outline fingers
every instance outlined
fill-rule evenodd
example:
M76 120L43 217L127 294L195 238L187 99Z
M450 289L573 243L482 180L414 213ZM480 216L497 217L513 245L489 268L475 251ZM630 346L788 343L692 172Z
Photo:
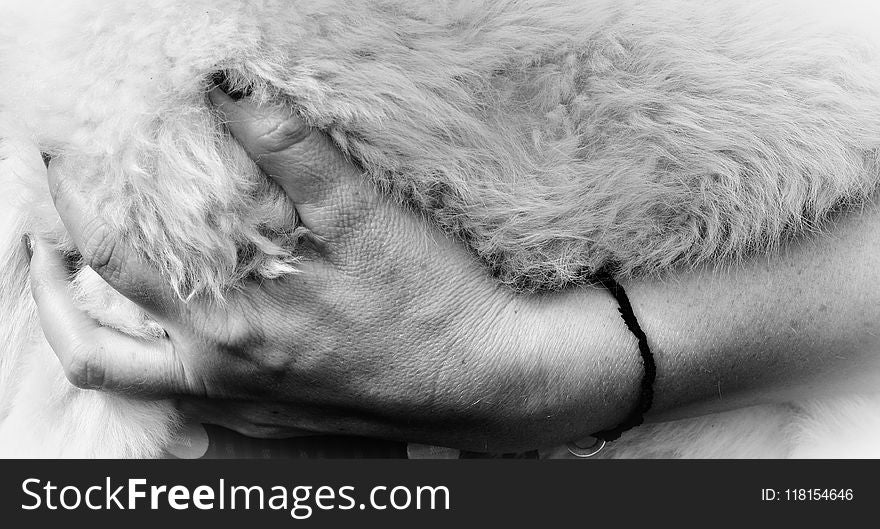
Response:
M179 360L169 340L150 341L137 339L100 325L76 307L68 290L68 273L63 257L45 242L38 239L32 239L32 255L30 265L30 284L45 338L59 359L69 380L78 387L88 389L104 389L142 396L160 398L175 394L197 392L199 383Z
M179 313L179 301L170 287L159 272L141 261L127 244L123 243L111 227L104 222L89 208L84 196L64 174L73 170L63 158L56 158L51 162L48 172L49 184L57 212L87 265L97 272L105 281L122 294L144 308L153 316L164 323Z
M348 227L362 215L367 215L374 206L376 193L372 186L364 186L362 172L348 161L324 134L310 127L293 114L291 110L278 107L259 107L246 99L234 100L217 87L208 94L222 116L227 128L264 172L282 186L296 206L301 222L319 237L331 238Z
M68 274L66 265L61 255L49 248L41 240L30 238L31 256L29 269L31 290L45 335L50 344L57 344L75 348L91 333L98 329L97 323L75 307L67 290L68 282Z

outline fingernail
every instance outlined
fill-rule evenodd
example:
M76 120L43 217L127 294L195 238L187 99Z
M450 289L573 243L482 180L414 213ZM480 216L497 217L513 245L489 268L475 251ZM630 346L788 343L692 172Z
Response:
M27 256L28 262L30 262L33 256L33 252L34 244L33 240L30 234L25 233L21 239L25 252Z
M227 95L223 90L215 86L209 90L208 94L208 98L213 106L220 107L226 104L236 102L232 98Z
M50 154L41 151L41 156L46 167L48 168L50 162L51 162L52 157Z
M248 89L241 90L233 89L225 71L218 71L212 75L211 80L214 89L218 89L234 101L237 101L248 95Z

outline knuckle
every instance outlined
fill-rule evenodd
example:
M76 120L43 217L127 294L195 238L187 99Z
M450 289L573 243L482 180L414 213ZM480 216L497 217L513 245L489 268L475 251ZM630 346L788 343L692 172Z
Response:
M217 341L223 348L232 353L240 354L244 352L260 350L265 340L264 337L257 327L253 325L245 318L228 318L225 324L214 332Z
M267 375L272 379L279 380L289 377L292 363L293 356L292 351L276 350L267 351L260 356L260 365L261 371Z
M255 141L260 150L267 154L279 153L305 141L312 134L312 129L305 123L295 118L289 118L267 123L265 131L257 136Z
M85 346L81 345L74 348L63 364L64 372L66 377L71 384L81 389L96 389L100 388L104 385L105 377L105 369L103 365L103 348L99 346Z
M210 343L225 357L252 362L262 354L267 340L259 325L255 325L250 322L250 318L235 315L230 317L222 318L215 318L208 322L202 322L203 338L206 342Z
M120 266L123 260L124 246L118 243L116 235L109 227L98 221L91 221L85 228L87 233L81 252L85 263L103 278L112 284L113 280L120 274Z

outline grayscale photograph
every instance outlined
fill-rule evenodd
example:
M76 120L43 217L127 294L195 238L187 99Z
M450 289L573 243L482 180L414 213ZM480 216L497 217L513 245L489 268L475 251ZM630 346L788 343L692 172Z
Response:
M0 1L0 436L1 459L567 459L581 461L604 459L876 459L880 452L880 2L816 0L384 0ZM42 485L18 483L21 505L42 505Z

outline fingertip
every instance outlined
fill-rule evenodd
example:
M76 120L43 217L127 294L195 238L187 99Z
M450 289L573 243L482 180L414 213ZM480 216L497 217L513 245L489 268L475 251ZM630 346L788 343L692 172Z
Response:
M215 107L220 108L226 105L235 103L235 100L223 90L218 86L214 86L208 93L208 97L211 102Z
M220 115L223 122L227 127L241 123L247 123L257 118L259 108L252 102L242 97L234 97L220 87L216 86L207 92L209 100Z
M74 162L70 161L65 156L57 156L52 158L47 168L47 179L50 195L61 217L62 221L65 221L65 217L66 209L75 205L78 208L82 207L79 195L81 193L76 176L76 169L73 165Z
M216 86L207 92L209 100L213 105L227 131L234 137L245 136L244 131L246 126L256 119L254 109L251 109L247 102L240 100L236 100L218 86Z
M27 237L29 241L28 245L30 249L30 275L32 279L36 279L36 282L32 281L32 286L41 286L45 284L47 280L67 282L67 268L62 254L53 248L49 243L38 236L30 234Z
M51 198L52 198L53 202L57 202L58 188L59 179L58 170L59 163L51 161L46 164L48 185Z
M44 315L54 311L66 311L73 306L67 289L69 278L66 263L62 254L56 250L47 242L38 237L30 235L32 252L28 271L31 294L40 314Z
M64 365L74 345L80 342L81 337L97 328L98 324L76 306L68 289L69 281L66 263L63 255L52 247L49 242L32 235L33 247L33 255L29 269L29 280L31 292L44 336L54 352Z
M32 237L29 233L22 234L21 243L27 259L28 264L32 260L34 243Z

